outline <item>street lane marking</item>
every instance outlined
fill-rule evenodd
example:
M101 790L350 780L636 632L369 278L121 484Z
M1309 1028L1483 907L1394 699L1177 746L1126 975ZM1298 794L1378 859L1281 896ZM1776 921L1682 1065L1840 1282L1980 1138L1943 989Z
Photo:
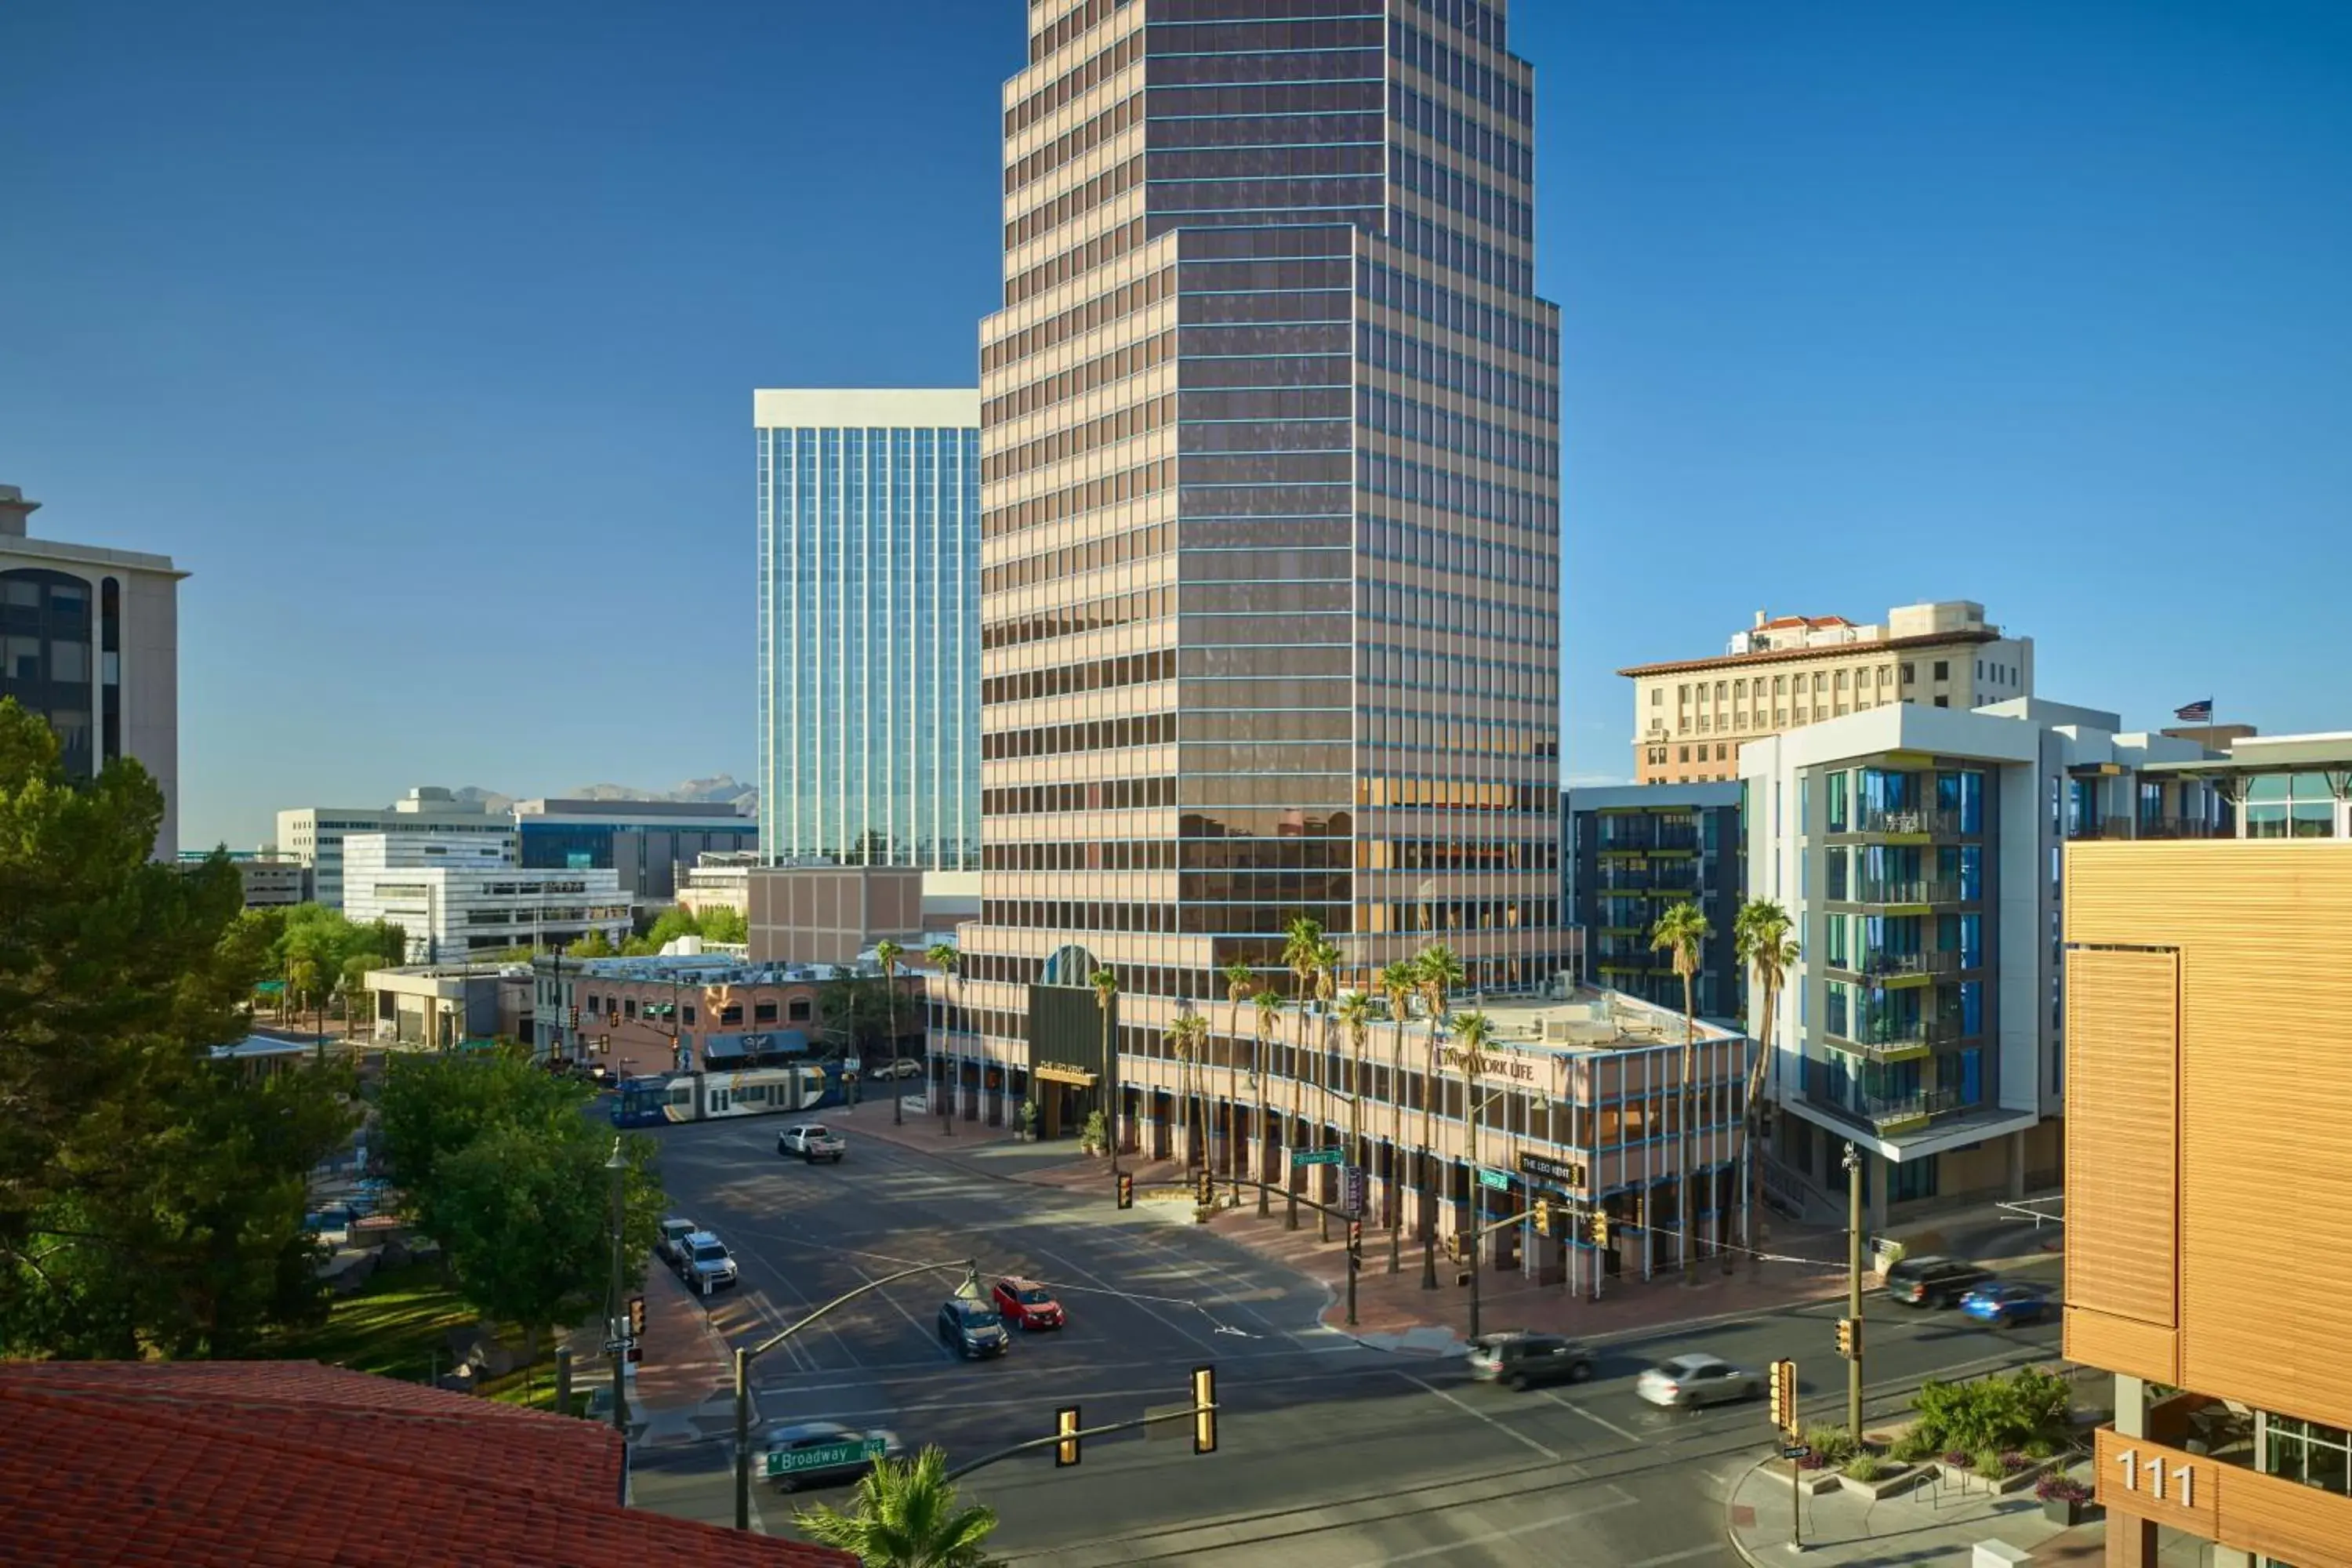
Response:
M1608 1430L1630 1442L1640 1443L1643 1439L1635 1434L1580 1405L1549 1391L1540 1391L1546 1399Z
M1510 1427L1488 1414L1467 1404L1450 1392L1407 1373L1398 1373L1399 1377L1457 1408L1553 1461L1562 1458L1559 1453L1537 1440Z
M1112 1294L1123 1296L1100 1277L1061 1256L1039 1247L1038 1254L1060 1268L1091 1280ZM1139 1300L1135 1303L1140 1311L1204 1351L1214 1351L1211 1342L1191 1332Z
M1454 1542L1425 1547L1408 1552L1362 1560L1358 1568L1378 1568L1458 1552L1467 1548L1496 1542L1603 1514L1638 1506L1638 1500L1616 1488L1620 1494L1618 1500L1594 1507L1584 1508L1505 1529L1492 1531Z
M891 1305L921 1337L933 1345L942 1358L950 1360L957 1359L953 1352L938 1341L935 1332L925 1330L924 1326L895 1299L887 1288L870 1292ZM876 1279L861 1268L852 1266L852 1271L870 1286L874 1284Z

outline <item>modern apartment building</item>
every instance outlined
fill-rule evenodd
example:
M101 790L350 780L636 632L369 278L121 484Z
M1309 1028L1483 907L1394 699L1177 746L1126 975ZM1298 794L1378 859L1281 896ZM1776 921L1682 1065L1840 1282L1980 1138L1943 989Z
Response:
M2013 1195L2056 1182L2060 1171L2065 1025L2062 992L2060 853L2068 837L2092 832L2104 802L2137 799L2152 767L2207 758L2194 742L2123 730L2118 715L2029 698L1966 711L1897 702L1748 742L1740 766L1748 795L1748 891L1788 909L1801 952L1776 1015L1769 1080L1779 1107L1764 1190L1780 1207L1801 1213L1839 1210L1840 1158L1848 1141L1861 1152L1871 1224L1880 1226L1893 1205L1975 1194Z
M1737 780L1742 746L1790 729L1898 702L1963 710L2033 694L2033 651L2031 638L2007 637L1985 620L1981 604L1947 600L1895 608L1883 625L1857 625L1840 617L1771 616L1759 610L1753 627L1732 636L1723 656L1630 667L1618 672L1634 681L1634 777L1642 784Z
M152 854L171 861L177 853L176 586L186 575L166 556L34 538L28 533L28 516L40 506L14 485L0 485L0 693L47 719L59 739L62 765L74 779L91 779L111 760L132 757L153 777L163 795L164 812Z
M769 863L919 867L937 890L976 895L980 854L980 407L976 390L758 390L753 395L758 486L760 846Z
M347 837L362 834L491 835L500 856L511 858L515 852L513 815L508 810L488 811L476 803L458 801L450 790L436 785L413 787L402 800L387 807L314 807L284 809L277 813L277 852L295 858L311 870L311 896L326 908L344 908L344 846Z
M540 799L517 802L512 810L520 865L531 868L562 869L609 868L617 872L623 892L637 902L667 902L677 898L677 867L705 852L749 851L757 848L759 824L730 803L576 799Z
M1680 784L1586 787L1570 791L1563 797L1568 858L1567 894L1571 923L1582 932L1579 971L1584 980L1679 1009L1684 997L1670 955L1651 947L1652 932L1664 910L1679 901L1696 904L1712 933L1703 944L1694 994L1699 1015L1737 1023L1746 1017L1746 972L1735 952L1731 928L1744 898L1747 840L1741 826L1741 786L1735 782Z
M511 842L472 834L390 833L354 833L343 841L344 910L353 921L388 921L405 929L410 962L428 964L518 947L561 947L600 931L615 947L630 934L633 910L614 870L525 868L514 864Z
M2309 780L2315 793L2308 833L2201 842L2083 842L2066 851L2067 1032L2064 1355L2115 1373L2114 1423L2095 1435L2097 1499L2107 1509L2106 1562L2132 1568L2193 1560L2225 1568L2352 1568L2352 1318L2344 1258L2352 1258L2352 1163L2345 1154L2352 1084L2352 847L2346 842L2345 781L2352 776L2352 735L2273 738L2262 762L2236 756L2221 778L2247 792L2282 793L2291 814Z

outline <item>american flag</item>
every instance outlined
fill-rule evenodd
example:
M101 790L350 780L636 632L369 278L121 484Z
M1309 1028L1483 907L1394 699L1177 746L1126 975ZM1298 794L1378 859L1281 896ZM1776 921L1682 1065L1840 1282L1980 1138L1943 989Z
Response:
M2200 723L2210 722L2213 715L2213 700L2206 699L2192 702L2176 710L2176 719L2185 722Z

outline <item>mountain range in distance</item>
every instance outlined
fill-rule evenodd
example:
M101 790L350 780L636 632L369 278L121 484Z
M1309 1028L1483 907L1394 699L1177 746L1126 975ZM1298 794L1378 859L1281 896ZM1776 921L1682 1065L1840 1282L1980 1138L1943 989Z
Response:
M629 801L732 804L744 814L756 814L760 798L756 787L740 783L730 774L724 773L709 777L688 780L667 792L609 783L592 784L560 792L550 798L614 802ZM519 797L469 784L450 791L455 799L497 812L513 806Z

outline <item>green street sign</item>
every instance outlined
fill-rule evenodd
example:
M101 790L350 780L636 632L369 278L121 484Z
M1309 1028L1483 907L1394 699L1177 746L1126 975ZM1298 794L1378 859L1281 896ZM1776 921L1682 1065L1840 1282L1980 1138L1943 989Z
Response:
M1489 1188L1507 1191L1511 1187L1511 1178L1507 1173L1490 1168L1480 1168L1477 1173L1479 1184Z
M886 1441L878 1436L803 1448L768 1450L764 1457L765 1473L768 1477L840 1468L881 1458L886 1451Z
M1293 1150L1292 1162L1295 1166L1316 1165L1337 1165L1344 1163L1345 1151L1338 1146L1308 1150Z

